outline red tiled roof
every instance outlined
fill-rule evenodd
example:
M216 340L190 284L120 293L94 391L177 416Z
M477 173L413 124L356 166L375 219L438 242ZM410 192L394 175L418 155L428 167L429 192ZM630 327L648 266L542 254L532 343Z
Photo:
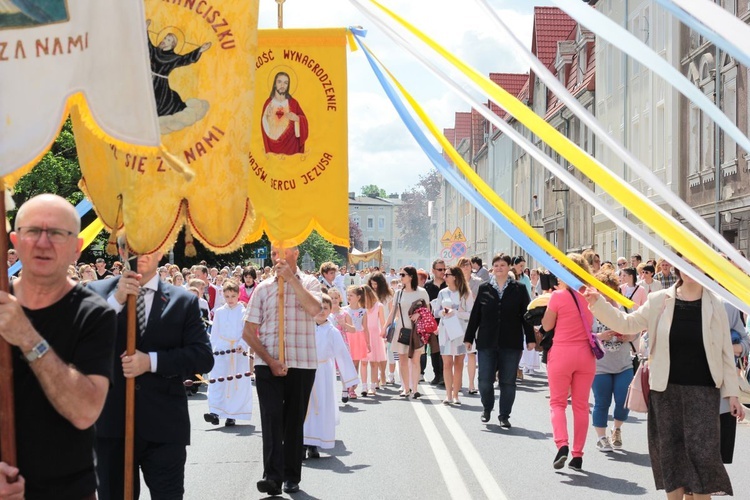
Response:
M555 59L557 51L557 42L561 40L565 40L576 25L575 21L559 8L553 7L543 7L537 6L534 10L534 22L532 38L532 51L540 60L545 66L549 66Z
M455 112L455 123L454 127L455 131L455 135L454 146L458 146L462 141L464 139L471 139L471 112Z
M490 73L489 76L491 80L512 95L517 97L528 80L529 74L501 73ZM494 103L495 102L488 101L488 107L496 114L503 119L507 113Z
M571 63L566 66L566 87L575 97L579 97L584 91L590 91L595 89L595 72L596 68L595 59L595 43L593 39L587 43L586 59L586 71L583 76L582 82L578 84L578 76L579 54L577 50L574 54ZM549 90L546 116L549 118L566 105L554 94ZM571 31L567 40L576 41L578 34L578 28ZM554 66L551 69L557 78L558 72Z
M471 113L472 135L471 154L473 158L481 148L485 141L484 136L486 119L476 110L472 108Z
M455 144L455 129L451 128L446 128L442 130L445 137L446 137L449 142L453 145ZM444 149L442 153L442 154L444 158L447 162L451 163L452 161L445 151Z

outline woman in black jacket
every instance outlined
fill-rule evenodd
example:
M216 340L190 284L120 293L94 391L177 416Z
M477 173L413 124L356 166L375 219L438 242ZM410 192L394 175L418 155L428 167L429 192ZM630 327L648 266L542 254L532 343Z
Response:
M479 374L479 388L483 411L481 418L482 422L488 422L494 405L494 388L495 374L499 373L499 385L500 393L498 417L501 427L510 428L509 418L515 398L517 369L524 347L532 350L535 346L534 328L523 318L530 300L526 287L508 276L511 263L511 257L499 253L492 260L493 273L489 282L480 286L473 306L464 340L468 350L475 339L478 354Z

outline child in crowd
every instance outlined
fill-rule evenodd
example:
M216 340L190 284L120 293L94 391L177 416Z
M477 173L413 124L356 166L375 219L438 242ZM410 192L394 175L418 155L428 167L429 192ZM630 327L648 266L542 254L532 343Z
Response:
M339 418L337 405L333 390L335 378L334 359L338 366L342 383L346 387L355 388L359 382L354 364L339 332L329 319L332 303L331 297L323 294L322 301L322 311L315 317L316 325L316 345L318 361L314 384L311 392L307 415L304 424L303 434L308 458L319 458L318 448L329 449L333 448L335 444L335 427L338 423Z
M216 359L209 378L210 384L208 390L209 413L204 414L204 420L218 426L220 417L226 419L225 426L234 426L236 419L251 421L252 411L252 385L250 377L250 370L247 353L249 348L242 338L244 324L243 317L245 308L239 301L239 287L236 282L230 280L223 282L224 305L215 311L210 341Z
M208 302L203 298L205 283L200 279L192 278L188 283L190 291L196 292L198 293L200 312L201 310L201 316L203 320L205 325L210 325L209 321L210 317L210 310ZM207 330L210 331L210 328L207 327Z
M366 311L364 301L364 292L361 286L357 285L352 285L347 290L347 300L349 305L343 309L351 316L354 327L354 332L347 332L348 341L350 353L356 369L359 371L360 361L366 358L370 351L370 340L365 333L363 324L364 316ZM358 397L353 387L349 392L349 399L355 399Z
M332 288L327 292L332 301L331 316L332 322L340 333L348 351L349 348L347 332L354 332L355 330L352 320L348 313L341 306L342 297L337 288ZM344 386L342 392L342 402L347 404L349 397L349 392L346 386Z
M363 323L366 336L369 342L370 351L367 357L362 360L362 365L360 373L360 377L362 382L362 396L374 396L378 388L378 375L380 363L387 360L383 335L385 323L384 307L378 300L378 298L373 289L367 285L362 286L364 294L366 311L364 317ZM368 389L368 364L370 368L370 383Z

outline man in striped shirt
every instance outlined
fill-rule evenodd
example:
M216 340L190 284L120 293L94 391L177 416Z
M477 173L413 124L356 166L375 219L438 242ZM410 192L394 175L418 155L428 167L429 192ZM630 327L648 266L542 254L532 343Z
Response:
M272 495L280 495L282 487L285 493L293 493L299 491L303 453L303 425L318 362L316 348L314 317L320 312L322 295L319 282L314 276L305 274L297 266L299 251L297 247L282 249L272 246L271 257L275 264L275 277L260 282L252 295L246 311L243 338L256 354L255 367L256 384L260 408L263 440L264 471L263 479L257 483L258 491ZM279 358L279 277L283 279L284 310L284 361Z

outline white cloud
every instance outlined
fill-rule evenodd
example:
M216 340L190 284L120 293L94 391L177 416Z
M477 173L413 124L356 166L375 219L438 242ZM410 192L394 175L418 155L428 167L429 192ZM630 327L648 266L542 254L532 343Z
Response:
M349 157L350 163L349 190L359 192L363 185L376 184L387 191L401 193L415 184L421 174L428 172L432 165L411 136L382 90L362 52L349 53ZM469 111L469 107L405 50L394 43L348 0L286 0L284 7L284 28L312 28L362 26L369 31L366 40L369 47L415 97L441 129L453 127L455 111ZM384 5L406 19L463 60L484 74L492 72L525 72L529 69L520 62L509 42L497 35L498 31L475 2L448 0L380 0ZM518 35L529 47L531 36L533 5L549 5L549 2L521 2L510 0L495 0L490 3L504 22L518 30ZM276 2L261 1L259 27L268 29L277 28Z

